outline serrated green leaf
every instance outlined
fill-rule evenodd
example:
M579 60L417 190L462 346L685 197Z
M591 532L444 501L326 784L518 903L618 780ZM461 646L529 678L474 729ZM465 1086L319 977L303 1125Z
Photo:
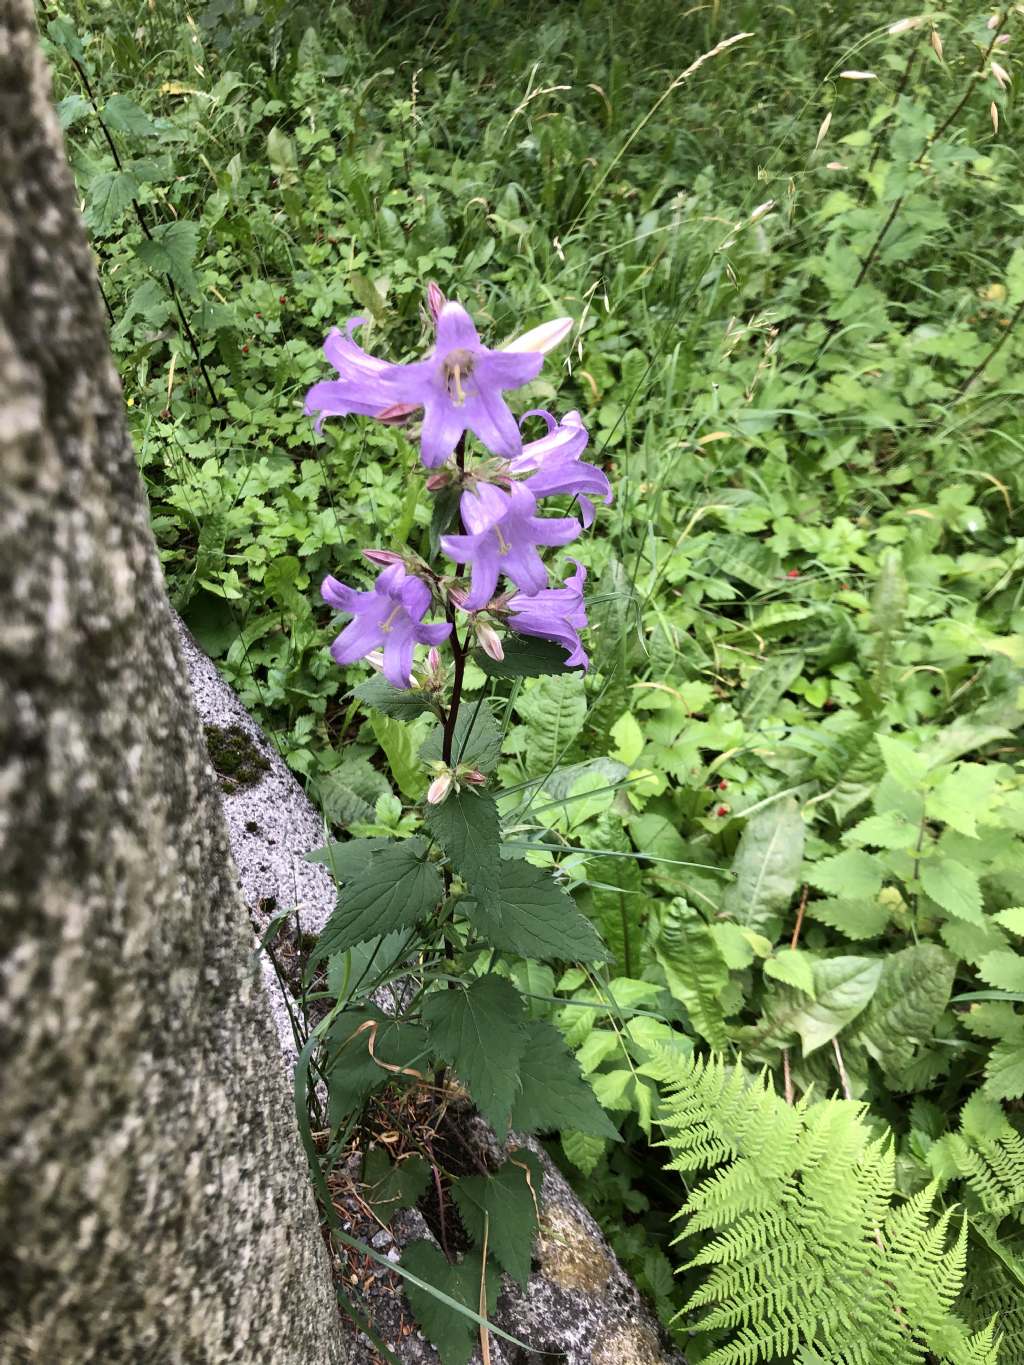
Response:
M993 917L997 922L1016 936L1024 937L1024 906L1015 906L997 912Z
M464 698L456 721L452 746L452 762L470 765L485 773L492 772L500 757L501 737L489 705L485 699L478 707L475 701ZM427 763L443 760L443 726L439 724L432 731L420 749L420 757Z
M585 719L587 708L582 674L578 672L567 673L563 669L560 675L539 678L524 687L516 700L516 711L527 726L528 734L525 759L528 773L537 775L549 773L561 765L577 739Z
M372 853L391 845L392 841L383 837L374 837L333 841L304 855L306 861L326 866L337 883L342 884L350 881L368 865Z
M397 689L381 676L377 675L366 680L352 689L352 695L365 705L396 719L409 720L434 709L429 694L417 689Z
M592 880L601 882L603 886L590 888L590 903L584 905L588 916L613 955L617 970L627 977L639 973L641 947L649 906L644 891L643 876L634 857L603 858L598 856L587 861ZM633 849L619 817L608 811L601 814L587 832L587 842L591 849L631 854Z
M815 993L815 986L813 970L813 959L799 949L783 948L773 957L766 959L763 965L764 974L796 989L813 998Z
M501 659L493 659L482 650L476 650L472 656L489 678L535 678L544 677L548 674L564 674L567 667L565 650L549 640L540 640L528 635L507 635L501 644L505 657Z
M475 1312L479 1311L482 1282L486 1284L486 1305L488 1318L494 1313L500 1287L500 1275L489 1267L485 1278L480 1252L470 1252L457 1264L451 1264L437 1247L424 1240L413 1242L403 1250L401 1264L411 1272ZM444 1365L466 1365L474 1353L478 1339L478 1330L475 1323L416 1284L404 1281L404 1291L417 1321L428 1339L436 1348Z
M161 128L142 107L125 95L115 94L108 98L102 109L102 118L107 127L113 131L136 136L146 136L158 133Z
M196 223L181 219L168 224L158 225L151 230L151 238L136 243L133 248L142 261L152 270L170 277L174 284L187 293L191 293L197 285L192 265L198 248L199 229Z
M427 1032L421 1025L398 1020L386 1015L374 1005L363 1009L343 1011L333 1023L325 1040L327 1055L326 1070L331 1127L337 1127L362 1108L371 1093L383 1086L394 1084L401 1076L394 1068L422 1069L425 1064Z
M742 833L733 863L734 881L725 891L722 901L722 910L740 924L774 940L778 936L784 913L797 887L803 858L805 827L798 806L793 798L784 798L756 813L747 823Z
M375 712L370 715L370 724L376 739L387 758L389 768L400 791L409 801L416 801L424 794L428 785L428 778L418 757L429 720L417 718L410 723L405 720L399 720L385 714Z
M991 767L976 763L959 763L954 771L948 773L926 797L926 811L930 819L942 821L958 831L970 837L976 837L979 816L983 819L990 805L999 780L997 772Z
M986 953L977 964L978 971L983 980L996 988L1013 992L1024 992L1024 956L1011 950L997 950Z
M550 870L536 867L519 859L502 859L499 890L492 900L486 903L477 901L470 913L471 920L490 944L523 957L546 961L556 959L591 962L608 960L609 955L590 922L578 911L572 898L556 883Z
M655 955L664 972L670 992L683 1006L695 1031L705 1038L716 1051L724 1051L729 1044L720 997L730 981L728 968L703 918L681 898L675 898L662 914L660 926L654 942Z
M452 867L466 883L471 895L479 900L488 901L497 894L500 880L499 868L500 822L496 802L489 793L464 786L458 791L452 791L440 805L426 807L425 824L451 860Z
M429 1028L431 1047L456 1070L477 1106L492 1125L501 1142L507 1134L510 1114L519 1088L519 1066L527 1041L526 1012L518 990L505 978L492 974L477 978L468 989L459 988L432 993L423 1004L423 1017Z
M1017 1099L1024 1096L1024 1042L1017 1040L998 1041L993 1047L985 1067L985 1092L997 1099Z
M512 1128L525 1132L544 1132L568 1128L593 1136L618 1140L618 1132L598 1103L591 1088L582 1078L578 1065L556 1029L545 1021L534 1020L527 1023L528 1036L520 1071L522 1088L512 1110Z
M616 746L611 751L611 755L629 767L634 765L642 752L645 742L644 734L634 715L630 712L625 712L611 727L610 736Z
M372 820L374 813L374 805L379 797L390 792L389 784L383 774L373 767L365 757L347 758L316 782L316 795L326 818L331 824L348 825Z
M919 871L920 881L925 894L940 907L956 917L979 925L983 924L982 897L977 875L965 866L947 857L938 857L923 861Z
M879 901L829 898L824 900L808 901L807 914L835 929L849 939L856 941L876 937L884 931L889 922L890 914L888 907Z
M739 700L739 710L747 724L753 726L772 713L786 691L801 674L805 661L805 655L799 653L772 658L762 662L747 681Z
M877 740L887 772L895 781L908 790L917 790L923 783L929 769L928 759L917 752L909 742L891 735L878 735Z
M543 1178L543 1167L535 1154L524 1149L516 1149L497 1171L488 1176L466 1176L453 1183L452 1191L465 1228L480 1249L483 1245L486 1231L487 1247L497 1263L525 1290L529 1278L533 1244L537 1229L537 1202Z
M874 899L881 888L884 869L878 858L862 850L850 849L810 866L806 872L806 880L816 887L832 895L845 900Z
M607 1144L605 1139L581 1133L571 1129L564 1129L561 1134L561 1145L567 1159L585 1176L591 1175L598 1165L606 1150Z
M872 1057L895 1079L911 1064L918 1049L930 1041L936 1025L947 1008L957 962L937 944L919 943L885 956L876 991L857 1031L857 1036Z
M130 172L115 170L95 177L89 184L86 199L85 220L92 231L102 233L120 222L140 189L138 179Z
M881 815L875 814L860 821L842 835L843 842L851 845L890 849L902 849L912 847L918 839L920 830L919 824L907 821L899 812L893 811Z
M432 915L442 897L444 888L437 866L425 860L427 845L422 838L414 838L373 851L367 862L342 889L337 905L324 928L313 951L314 962L361 942L414 924Z

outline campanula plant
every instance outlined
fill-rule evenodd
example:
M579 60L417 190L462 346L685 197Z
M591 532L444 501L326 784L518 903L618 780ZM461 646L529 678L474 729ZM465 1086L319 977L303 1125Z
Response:
M353 414L403 429L419 444L425 497L433 500L431 553L375 546L363 553L380 571L369 590L327 576L320 590L325 601L347 620L330 649L342 667L363 659L378 672L355 686L354 696L397 728L433 715L436 725L418 750L426 789L418 823L404 818L393 834L335 842L314 856L329 865L340 888L337 905L317 944L308 971L325 961L335 1006L319 1027L333 1134L347 1135L373 1093L429 1089L443 1108L453 1080L462 1086L504 1144L510 1133L566 1130L614 1139L618 1136L556 1028L532 1015L515 982L532 961L565 966L607 960L604 945L558 876L503 847L501 796L494 778L503 739L492 706L505 681L590 667L581 634L588 628L582 563L559 578L548 551L574 543L595 519L594 497L610 503L613 493L603 470L583 459L589 436L578 413L525 412L521 420L542 419L546 433L526 443L505 397L538 376L546 355L572 330L569 318L544 323L500 350L484 346L467 311L431 284L426 297L435 343L421 361L401 365L371 355L352 340L360 318L327 336L324 353L338 375L311 387L305 408L316 424ZM502 1270L525 1284L536 1225L536 1158L520 1150L492 1176L453 1181L450 1192L478 1249L456 1268L429 1243L414 1243L403 1256L406 1269L455 1295L462 1282L479 1286L487 1253L494 1286ZM468 1359L470 1323L410 1289L409 1298L445 1362ZM467 662L474 655L496 696L465 696ZM401 1009L380 1010L379 988L401 979ZM551 498L571 500L553 512Z

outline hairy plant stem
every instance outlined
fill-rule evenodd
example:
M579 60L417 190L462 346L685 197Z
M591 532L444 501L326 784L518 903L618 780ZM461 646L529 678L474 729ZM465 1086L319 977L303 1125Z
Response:
M453 741L461 700L466 655L468 651L467 642L459 642L455 609L450 600L446 605L446 615L452 626L451 643L454 661L452 694L443 730L442 756L446 765L451 766ZM460 473L464 471L465 463L465 432L458 441L455 453L457 463Z

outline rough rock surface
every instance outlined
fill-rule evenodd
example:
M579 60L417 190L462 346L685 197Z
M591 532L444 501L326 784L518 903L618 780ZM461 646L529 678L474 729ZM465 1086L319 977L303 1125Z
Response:
M108 1365L339 1365L353 1354L341 1327L245 907L237 891L224 827L149 526L142 484L124 424L122 393L110 358L91 254L82 229L29 0L0 0L0 943L0 1047L5 1085L0 1117L0 1365L102 1362Z
M499 1325L559 1365L669 1365L682 1359L665 1345L654 1319L612 1253L601 1232L555 1166L531 1138L513 1138L513 1146L528 1146L539 1154L544 1166L541 1231L535 1250L535 1269L525 1293L506 1278L496 1319ZM222 793L222 803L245 896L259 932L265 929L270 907L301 906L303 929L317 933L333 906L336 893L326 869L302 862L302 854L324 841L321 819L296 780L214 666L180 625L198 710L204 722L222 728L240 727L269 764L250 787ZM397 1277L371 1265L360 1265L361 1303L381 1336L406 1365L437 1365L437 1354L415 1329ZM387 1232L359 1221L359 1207L352 1201L349 1230L396 1260L403 1246L419 1238L434 1239L422 1215L416 1209L397 1215ZM492 1131L475 1115L466 1119L468 1137L493 1166L501 1159ZM491 1336L490 1365L525 1365L544 1359ZM275 977L271 982L285 1055L294 1057L287 1007ZM378 1359L369 1348L365 1348L367 1363Z

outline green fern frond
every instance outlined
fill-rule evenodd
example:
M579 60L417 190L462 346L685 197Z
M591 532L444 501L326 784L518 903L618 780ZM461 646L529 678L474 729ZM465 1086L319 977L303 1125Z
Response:
M947 1365L974 1365L996 1359L998 1327L971 1317L969 1328L953 1310L965 1279L968 1221L952 1209L934 1213L939 1180L897 1205L892 1137L874 1137L863 1105L833 1098L790 1105L777 1095L766 1072L756 1076L716 1058L682 1060L666 1053L643 1068L663 1084L664 1104L661 1122L673 1169L702 1176L679 1213L685 1224L677 1240L700 1239L684 1270L703 1275L683 1312L696 1315L693 1330L731 1334L706 1359L706 1365L755 1365L762 1361L787 1359L831 1365L921 1365L937 1358Z

